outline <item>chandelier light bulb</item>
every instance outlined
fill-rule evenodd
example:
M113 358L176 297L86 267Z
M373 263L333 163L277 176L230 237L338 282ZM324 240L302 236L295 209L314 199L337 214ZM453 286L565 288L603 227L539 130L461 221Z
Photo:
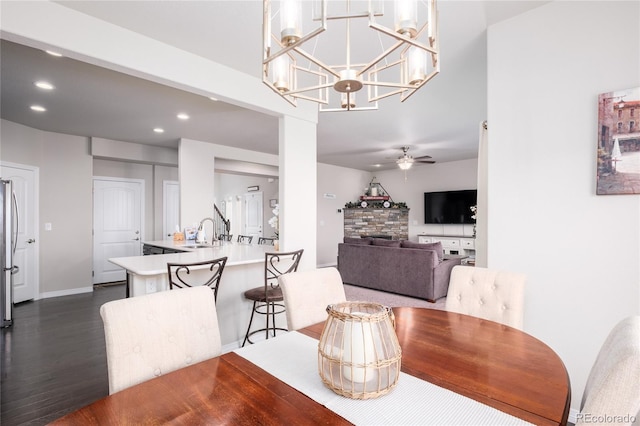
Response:
M341 93L341 108L346 109L351 109L356 107L356 94L353 92L344 92L346 93Z
M413 38L417 35L417 0L394 0L395 12L395 31Z
M408 50L408 80L409 84L413 85L417 85L424 81L426 77L427 64L427 60L425 51L414 46Z
M301 5L298 0L282 0L281 3L280 15L281 27L281 42L285 45L291 45L300 39L302 34L302 16Z
M287 55L281 55L273 61L273 84L279 91L284 92L289 90L289 61Z

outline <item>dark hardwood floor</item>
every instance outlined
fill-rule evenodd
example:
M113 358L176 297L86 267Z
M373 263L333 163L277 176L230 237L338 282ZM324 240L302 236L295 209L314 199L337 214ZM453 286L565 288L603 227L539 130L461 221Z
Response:
M2 330L0 397L0 422L3 426L18 425L43 425L87 404L108 395L108 383L103 325L99 313L100 306L107 301L124 298L125 293L124 284L94 288L94 293L88 293L26 302L13 306L14 324Z

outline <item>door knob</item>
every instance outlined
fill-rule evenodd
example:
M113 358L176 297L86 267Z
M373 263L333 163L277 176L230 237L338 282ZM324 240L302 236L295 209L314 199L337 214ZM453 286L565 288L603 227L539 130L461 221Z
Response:
M31 238L27 240L26 239L26 243L30 244L35 243L36 240L32 238Z
M133 239L133 241L139 241L140 239L141 238L137 238Z

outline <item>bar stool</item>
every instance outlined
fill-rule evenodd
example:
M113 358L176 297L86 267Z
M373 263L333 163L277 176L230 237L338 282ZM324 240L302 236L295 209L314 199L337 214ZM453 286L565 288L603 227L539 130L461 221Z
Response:
M283 301L283 294L281 289L278 284L278 277L285 274L297 271L300 260L303 253L303 249L295 251L285 252L265 253L265 278L263 286L247 290L244 294L245 298L253 301L252 313L245 337L242 346L248 342L253 344L249 337L260 332L264 332L267 340L269 337L270 330L275 338L276 330L289 331L285 328L276 327L275 320L275 314L285 313L285 307ZM266 326L257 330L250 331L255 313L265 315L266 322Z
M275 238L263 237L259 237L258 240L258 245L274 245Z
M252 242L253 236L242 235L238 235L237 240L238 243L246 243L250 244Z
M167 267L169 282L169 286L170 290L176 288L185 288L199 286L208 286L214 291L214 298L217 302L217 295L222 274L227 261L227 257L223 257L217 259L192 263L167 263ZM202 271L198 275L194 271ZM206 268L198 268L203 266ZM195 274L191 275L192 271Z

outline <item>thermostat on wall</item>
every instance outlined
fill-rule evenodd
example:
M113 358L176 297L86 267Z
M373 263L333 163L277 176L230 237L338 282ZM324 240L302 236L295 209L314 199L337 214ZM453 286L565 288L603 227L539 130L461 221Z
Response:
M325 193L323 194L324 198L329 199L335 199L337 195L329 193Z

